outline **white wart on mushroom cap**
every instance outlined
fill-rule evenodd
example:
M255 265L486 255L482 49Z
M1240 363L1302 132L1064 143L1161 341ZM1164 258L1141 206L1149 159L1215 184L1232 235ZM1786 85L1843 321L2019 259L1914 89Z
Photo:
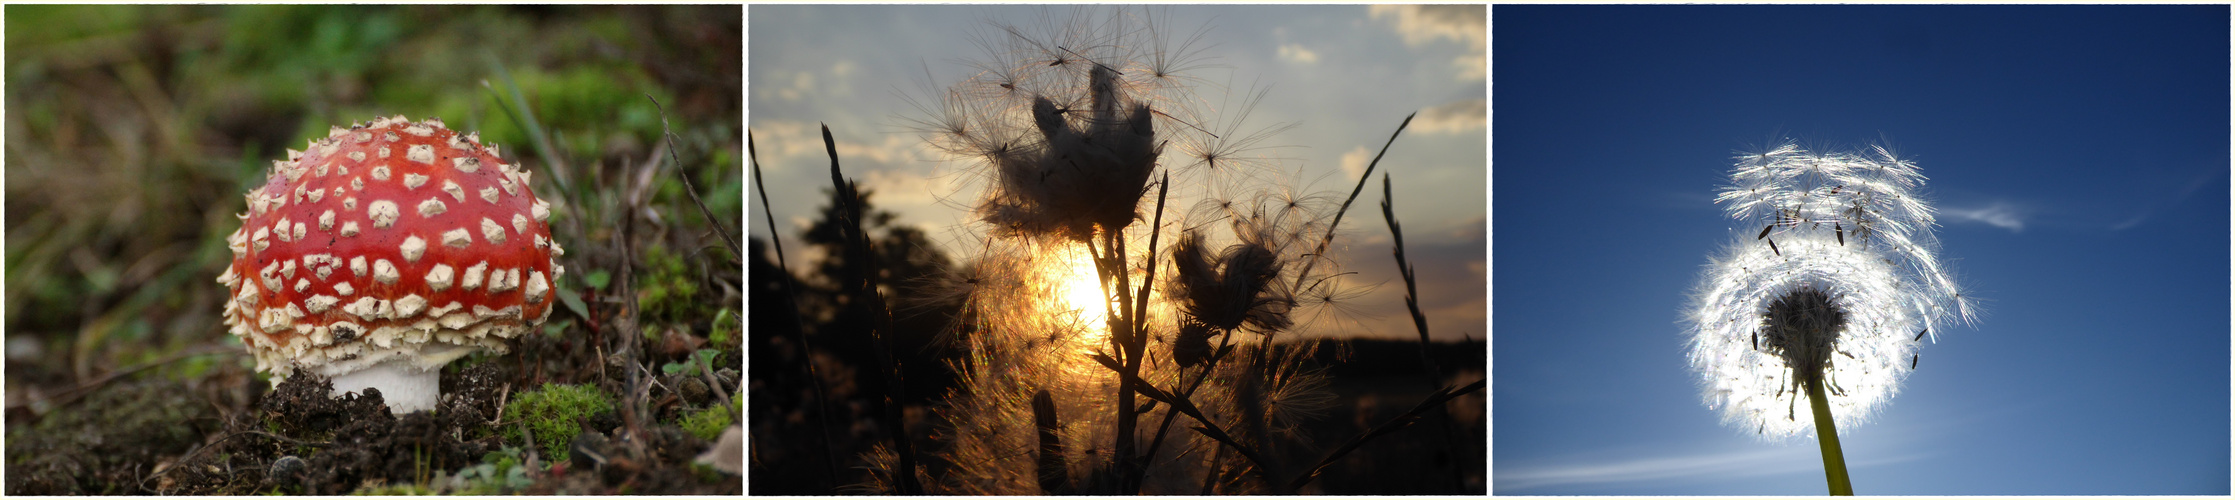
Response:
M248 193L242 228L228 238L234 259L219 281L232 289L223 314L232 334L240 337L275 385L299 369L336 379L336 393L345 392L341 379L364 372L401 371L431 388L440 366L482 348L504 353L507 340L539 325L553 310L555 286L564 269L554 261L564 251L550 236L548 204L533 195L529 173L501 160L495 145L482 146L476 134L459 134L435 118L413 123L399 116L332 130L328 136L274 164L266 185ZM383 388L384 398L397 414L432 407L436 394L409 395Z

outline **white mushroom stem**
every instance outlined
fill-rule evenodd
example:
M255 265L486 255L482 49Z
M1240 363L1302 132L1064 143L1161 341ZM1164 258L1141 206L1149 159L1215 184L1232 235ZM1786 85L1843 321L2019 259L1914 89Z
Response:
M434 409L440 396L440 364L433 368L422 368L405 358L399 357L378 363L357 371L337 375L330 378L333 389L332 395L337 397L350 393L360 393L367 388L377 388L393 414L400 415L416 411Z

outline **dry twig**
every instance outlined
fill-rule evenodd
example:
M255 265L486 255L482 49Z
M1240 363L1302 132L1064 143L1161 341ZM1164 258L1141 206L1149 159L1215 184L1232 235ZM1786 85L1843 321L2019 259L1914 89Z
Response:
M739 243L726 229L715 215L701 200L689 175L676 157L676 148L674 144L674 134L670 131L664 107L647 92L646 97L653 102L660 111L663 129L663 136L668 144L667 150L672 164L685 185L685 191L700 211L714 231L721 236L728 245L734 258L742 259L743 254Z

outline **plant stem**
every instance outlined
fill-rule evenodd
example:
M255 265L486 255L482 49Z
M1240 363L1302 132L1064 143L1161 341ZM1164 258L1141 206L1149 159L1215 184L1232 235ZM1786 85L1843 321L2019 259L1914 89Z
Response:
M1823 458L1824 466L1831 495L1850 496L1854 494L1849 479L1843 455L1829 407L1822 385L1822 377L1820 373L1806 381L1810 393L1811 405Z
M798 309L798 296L793 287L793 280L781 244L781 231L774 221L763 181L762 171L757 162L757 148L748 130L748 150L754 175L754 182L760 196L780 270L778 278L784 289L783 299L793 321L793 330L802 345L802 362L809 381L816 407L816 416L814 420L822 449L827 483L834 488L839 480L837 462L831 455L835 450L831 443L828 421L830 413L822 380L813 364L814 344L806 333ZM501 419L501 402L499 415Z

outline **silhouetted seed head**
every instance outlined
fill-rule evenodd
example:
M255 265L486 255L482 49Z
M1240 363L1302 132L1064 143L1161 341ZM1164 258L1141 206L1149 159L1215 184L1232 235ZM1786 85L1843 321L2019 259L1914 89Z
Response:
M1211 334L1209 327L1198 322L1183 320L1173 343L1173 360L1182 367L1193 367L1206 361L1214 354L1209 341Z
M1205 246L1199 231L1189 231L1183 235L1172 254L1177 275L1174 283L1181 310L1195 320L1221 331L1231 331L1246 325L1263 332L1279 331L1292 325L1288 313L1295 300L1275 285L1285 264L1270 250L1261 245L1246 243L1235 244L1213 255Z

